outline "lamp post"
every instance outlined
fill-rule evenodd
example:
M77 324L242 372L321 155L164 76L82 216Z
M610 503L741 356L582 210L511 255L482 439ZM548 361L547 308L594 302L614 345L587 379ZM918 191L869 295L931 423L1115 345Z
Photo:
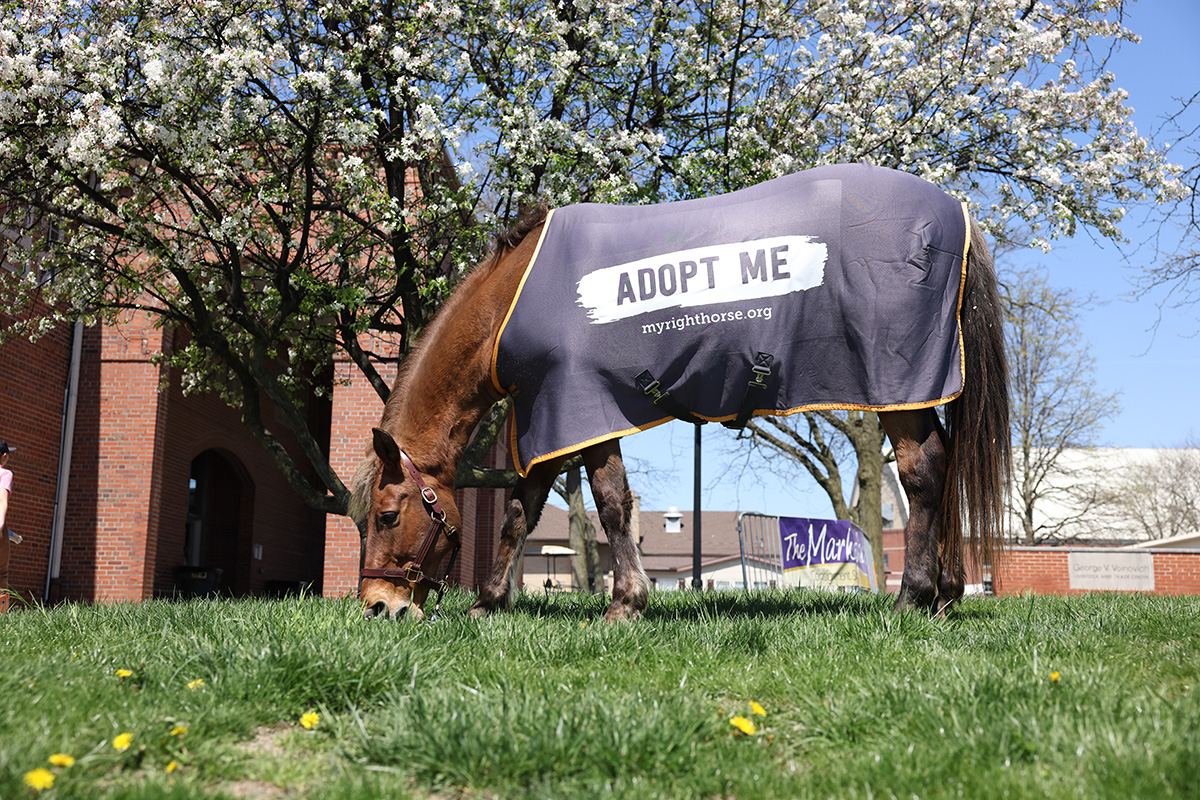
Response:
M702 590L701 565L701 424L695 424L694 463L693 536L693 574L692 585L694 590L698 591Z

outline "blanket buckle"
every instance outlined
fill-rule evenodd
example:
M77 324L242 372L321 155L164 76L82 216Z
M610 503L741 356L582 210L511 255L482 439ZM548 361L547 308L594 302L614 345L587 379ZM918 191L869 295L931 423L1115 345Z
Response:
M770 377L772 373L773 355L759 351L756 355L751 370L754 376L747 383L747 390L744 396L739 412L735 418L722 423L725 427L735 430L743 429L752 415L759 398L759 392L767 387L766 379Z
M686 409L670 395L669 391L660 391L661 384L647 369L638 374L635 379L637 387L645 394L653 398L653 403L681 421L699 425L705 424L706 420L700 419Z

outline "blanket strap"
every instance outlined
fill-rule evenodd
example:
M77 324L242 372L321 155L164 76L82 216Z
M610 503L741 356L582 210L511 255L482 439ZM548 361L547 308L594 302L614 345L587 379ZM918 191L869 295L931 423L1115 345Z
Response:
M754 375L753 379L748 382L746 391L737 418L722 423L725 427L736 430L740 430L744 428L759 402L761 391L767 387L766 380L771 374L771 368L773 361L773 354L758 352L754 360L752 371Z
M706 424L706 420L700 419L685 408L666 391L660 391L660 384L647 369L640 373L635 379L637 386L645 394L653 398L653 402L678 420L698 425Z

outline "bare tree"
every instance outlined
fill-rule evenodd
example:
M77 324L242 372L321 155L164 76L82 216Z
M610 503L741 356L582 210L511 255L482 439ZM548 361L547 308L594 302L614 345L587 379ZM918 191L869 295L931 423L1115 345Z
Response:
M1149 540L1162 539L1200 531L1200 438L1193 434L1177 447L1161 449L1147 461L1123 466L1118 471L1104 497L1107 515L1111 525L1135 530Z
M1117 414L1119 393L1105 394L1097 389L1094 377L1094 360L1079 328L1078 315L1088 302L1069 289L1051 288L1041 271L1031 270L1008 275L1006 305L1007 340L1011 380L1012 435L1015 451L1010 508L1020 523L1021 539L1026 545L1070 538L1081 530L1080 525L1102 504L1101 478L1092 466L1079 466L1064 457L1065 451L1093 446L1101 423ZM1062 513L1051 515L1034 513L1052 505Z
M815 479L830 499L835 518L850 520L867 534L874 553L876 575L884 575L882 533L882 471L884 464L895 459L890 452L885 453L886 435L876 413L856 411L816 411L790 417L763 416L751 419L738 438L749 441L752 449L774 459L797 464ZM855 479L858 489L857 502L850 507L845 495L840 465L849 463L852 457L855 465Z
M1146 253L1146 263L1137 265L1141 271L1136 280L1141 293L1147 293L1156 289L1166 289L1166 295L1160 304L1165 307L1193 305L1200 301L1200 91L1187 98L1180 98L1179 108L1165 120L1151 137L1172 147L1170 155L1181 162L1180 181L1187 190L1180 199L1157 206L1151 212L1150 239L1129 259L1136 263L1139 253Z

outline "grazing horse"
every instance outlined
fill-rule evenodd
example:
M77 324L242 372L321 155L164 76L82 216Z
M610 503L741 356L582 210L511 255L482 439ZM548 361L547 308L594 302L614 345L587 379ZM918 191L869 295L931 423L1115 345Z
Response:
M457 554L460 517L452 496L460 459L480 419L503 395L513 396L512 450L521 477L506 505L498 557L470 612L475 616L511 605L521 552L564 460L580 453L613 557L614 584L607 619L635 619L647 606L650 585L630 532L631 496L619 448L620 437L674 419L742 426L752 414L784 415L821 408L876 410L895 451L900 479L909 500L905 569L896 607L941 610L962 596L967 552L981 565L993 564L1002 543L1002 501L1009 468L1008 395L1001 313L993 266L980 230L959 202L919 177L863 165L816 168L715 198L639 207L584 205L534 213L498 240L491 256L468 275L432 322L401 370L354 484L351 513L366 528L361 594L367 616L422 617L429 592L440 597L447 560ZM947 404L944 425L934 409Z

